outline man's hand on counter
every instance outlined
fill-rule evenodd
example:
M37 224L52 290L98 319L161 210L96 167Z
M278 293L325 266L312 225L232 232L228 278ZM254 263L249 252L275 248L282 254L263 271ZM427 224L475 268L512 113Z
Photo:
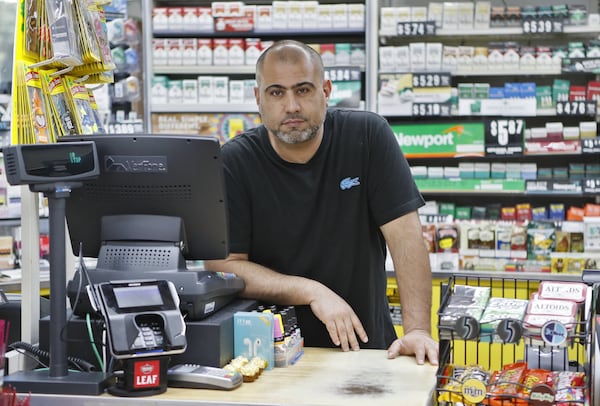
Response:
M423 365L428 358L430 364L434 365L438 365L439 353L439 343L433 339L429 333L423 330L413 330L406 334L402 337L395 340L388 349L388 358L393 359L400 355L414 355L418 365Z

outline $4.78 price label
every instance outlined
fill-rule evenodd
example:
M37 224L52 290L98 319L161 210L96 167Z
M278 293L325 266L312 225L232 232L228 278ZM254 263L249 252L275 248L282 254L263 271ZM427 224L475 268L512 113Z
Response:
M585 101L560 101L556 103L556 111L557 115L562 116L596 116L597 107L597 103L594 101Z

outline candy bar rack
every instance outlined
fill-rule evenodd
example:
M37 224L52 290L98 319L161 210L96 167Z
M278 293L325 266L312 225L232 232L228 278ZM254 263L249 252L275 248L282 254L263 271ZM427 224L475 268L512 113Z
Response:
M559 329L554 328L556 323L544 325L546 336L539 331L534 332L520 319L499 319L495 331L483 330L474 317L458 317L452 324L442 323L442 317L457 285L489 287L491 297L528 300L544 279L544 275L524 275L489 277L455 275L441 284L441 299L438 317L438 330L440 338L440 365L438 369L434 404L442 406L479 405L507 406L512 405L579 405L584 406L593 405L593 354L597 344L595 335L598 285L587 285L586 299L578 308L574 323L562 325L558 323ZM570 371L584 377L580 386L571 384L572 389L568 393L564 391L557 393L552 385L543 385L539 382L529 385L522 382L512 384L512 390L505 393L493 392L489 379L491 374L512 364L526 362L526 370ZM562 339L552 338L563 333ZM482 376L481 371L486 371L487 375ZM568 402L560 399L571 398ZM566 375L572 375L567 372L560 372Z

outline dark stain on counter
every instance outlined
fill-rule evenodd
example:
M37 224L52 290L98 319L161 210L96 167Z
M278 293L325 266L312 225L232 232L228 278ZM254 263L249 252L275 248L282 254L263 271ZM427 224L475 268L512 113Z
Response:
M366 384L347 384L340 388L339 387L339 392L344 395L379 395L391 392L380 385Z
M345 381L342 385L337 388L338 393L348 396L364 395L374 396L392 393L390 389L385 387L385 382L390 382L384 377L379 376L379 379L373 376L366 376L362 375L360 376L355 376Z

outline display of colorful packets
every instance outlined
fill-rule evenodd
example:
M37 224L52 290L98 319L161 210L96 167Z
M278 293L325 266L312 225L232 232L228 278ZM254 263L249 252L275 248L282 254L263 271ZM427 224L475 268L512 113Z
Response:
M522 320L528 305L528 300L511 298L491 297L480 320L481 328L481 341L499 341L496 336L495 331L497 326L501 320L507 319Z
M555 281L541 281L538 288L539 297L543 299L569 300L577 303L581 303L585 300L587 293L587 285L583 283L577 282Z
M470 402L463 396L463 383L468 380L473 379L483 382L484 386L488 384L490 377L489 372L478 366L463 367L451 365L448 365L445 369L444 374L447 378L443 386L439 391L438 402L449 402L453 404L461 403L465 406L475 406L477 403Z
M505 366L499 371L490 372L478 366L463 367L450 364L445 367L438 391L438 401L469 406L475 405L467 399L464 384L468 386L472 379L481 381L487 388L487 392L483 401L476 403L491 406L528 406L534 397L534 391L539 397L540 393L535 389L539 384L551 389L550 395L554 397L554 404L562 406L580 406L585 404L586 394L586 377L584 372L574 371L552 371L544 369L528 369L526 362L516 362ZM548 392L541 392L546 396Z
M568 405L580 405L584 403L585 399L585 383L586 381L584 372L570 371L557 371L553 373L553 385L555 392L555 402L560 404L561 406Z
M513 398L518 395L521 383L526 373L527 365L525 362L518 362L506 365L505 365L502 370L493 372L488 387L488 396L483 403L490 406L502 405L505 400Z
M531 394L533 388L537 385L543 384L551 387L553 382L553 372L545 369L527 369L521 383L523 385L519 387L517 395L518 397L514 404L526 406L529 405L530 394Z
M439 313L440 317L440 324L439 333L441 339L451 339L451 333L454 329L456 321L461 317L467 316L479 320L489 299L491 291L489 287L472 286L456 284L453 289L452 294L449 298L443 310Z

